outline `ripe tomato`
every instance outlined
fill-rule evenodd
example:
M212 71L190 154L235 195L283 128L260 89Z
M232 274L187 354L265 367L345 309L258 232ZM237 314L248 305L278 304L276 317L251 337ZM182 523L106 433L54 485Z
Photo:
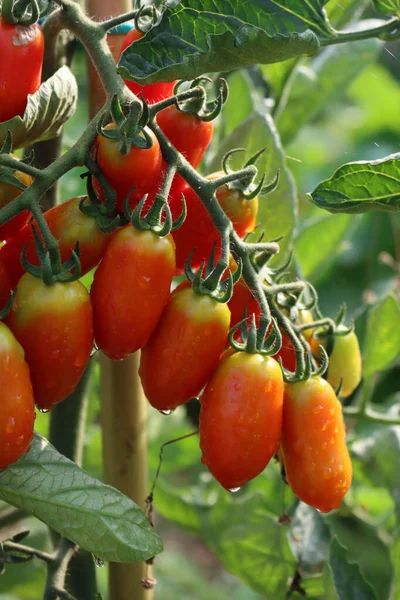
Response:
M221 353L227 345L230 317L229 307L208 296L195 294L190 288L176 291L171 294L169 301L153 334L142 351L139 371L145 394L152 406L161 411L170 411L197 395L205 385L218 364Z
M11 286L9 276L6 267L0 261L0 311L5 308L10 298L11 292Z
M308 380L292 384L285 384L281 447L283 452L287 481L299 499L323 512L328 512L340 506L341 501L350 487L352 476L352 466L346 443L346 437L341 405L329 383L320 377L313 377Z
M200 426L200 447L202 451L202 461L223 487L229 490L235 490L262 472L277 450L281 433L282 421L283 392L284 384L281 370L277 362L270 357L242 352L238 352L229 356L222 361L207 385L201 399Z
M39 409L48 410L55 404L65 399L76 387L88 362L93 344L93 318L89 294L83 284L78 281L66 283L56 283L47 287L41 279L27 273L20 280L11 310L6 322L24 349L30 370L35 399Z
M69 259L77 241L79 240L81 269L82 276L98 264L111 238L111 234L101 232L93 218L86 215L79 209L81 198L73 198L51 209L44 214L47 223L52 233L58 242L62 261ZM19 233L0 248L0 260L6 268L9 275L11 285L13 290L24 273L20 258L23 247L27 243L26 255L29 261L35 265L39 265L37 257L31 224L27 224Z
M329 357L329 363L326 377L331 386L336 390L341 383L340 397L346 398L351 395L358 386L361 381L362 375L362 362L358 339L354 331L344 335L334 335L332 340L333 344ZM313 337L310 340L310 346L313 353L318 359L322 356L320 346L327 347L327 338L317 339ZM338 332L348 330L344 325L338 325Z
M44 47L44 40L42 32L38 25L11 25L0 19L0 46L1 50L0 73L0 122L4 122L18 115L23 117L27 102L28 94L33 94L40 87Z
M173 93L176 81L168 82L160 82L153 84L144 85L144 86L132 81L124 80L125 83L132 92L138 96L142 94L148 104L152 104L173 95ZM144 36L144 33L133 28L125 37L122 43L120 55L130 45Z
M164 307L169 300L171 283L175 270L175 250L172 236L160 237L150 231L139 231L128 225L114 235L96 272L91 290L91 297L93 309L95 338L98 348L104 351L106 355L115 360L119 360L143 347L147 342L158 322Z
M157 139L151 130L146 130L152 140L152 146L148 149L141 149L133 145L127 155L120 154L120 142L99 135L96 140L95 145L94 155L99 166L111 186L115 189L117 196L116 208L120 212L124 212L124 205L126 197L131 189L135 187L130 196L130 205L133 209L145 194L154 195L157 191L163 175L163 160L159 144ZM104 199L104 195L98 182L94 180L95 189L99 191L100 202ZM105 129L115 129L115 124L110 122Z
M230 189L227 185L223 185L218 188L216 195L218 202L232 222L235 230L239 236L243 238L247 234L252 232L255 229L259 202L257 197L250 200L246 199L241 190ZM220 171L207 176L209 180L213 181L225 175L224 171Z
M28 221L30 217L30 212L26 209L14 217L9 221L0 227L0 241L4 241L16 235L20 230ZM13 185L2 182L0 182L0 209L8 204L23 192ZM29 175L19 171L15 171L14 175L17 179L28 187L32 184L33 178ZM14 159L18 157L12 154L11 154Z
M7 326L0 322L0 378L1 400L0 423L0 469L4 469L17 460L28 450L29 444L33 436L33 429L35 416L34 409L34 400L28 365L25 361L23 349Z

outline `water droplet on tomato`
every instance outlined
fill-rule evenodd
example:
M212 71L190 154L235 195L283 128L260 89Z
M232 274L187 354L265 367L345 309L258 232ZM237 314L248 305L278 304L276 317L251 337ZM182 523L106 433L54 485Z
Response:
M44 413L48 413L50 410L50 408L40 407L39 408L39 412Z
M175 411L175 409L161 409L163 410L159 410L160 414L167 415L167 416L172 415Z
M12 433L14 431L15 427L15 418L13 417L9 417L5 428L5 432L8 434Z
M241 487L237 487L233 488L229 488L228 491L231 493L235 493L239 491L240 491Z
M93 556L94 560L95 566L99 568L103 568L104 567L106 563L105 562L102 558Z

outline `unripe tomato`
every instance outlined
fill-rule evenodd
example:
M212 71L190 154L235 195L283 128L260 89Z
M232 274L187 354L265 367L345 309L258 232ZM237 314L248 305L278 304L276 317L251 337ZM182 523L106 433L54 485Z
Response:
M93 218L86 215L79 209L81 198L73 198L45 212L44 216L51 232L58 242L62 261L68 260L78 241L80 250L81 276L83 276L98 264L111 238L111 234L101 232ZM36 252L33 233L31 224L27 224L19 233L0 248L0 260L6 268L9 275L11 286L13 290L24 273L20 258L23 247L27 243L26 254L29 261L35 265L39 264Z
M139 371L145 394L152 406L161 411L170 411L197 395L205 385L218 365L220 356L227 344L227 338L229 330L230 312L226 304L222 304L208 296L195 294L191 288L178 290L171 294L169 301L153 334L142 351Z
M0 241L4 241L16 235L20 230L28 221L30 217L30 212L26 210L20 213L4 224L0 228ZM0 209L8 204L23 192L13 185L2 182L0 182ZM19 181L28 187L33 183L33 178L29 175L19 171L15 171L13 174ZM17 159L17 156L10 154L13 158Z
M163 160L158 140L150 129L145 129L152 140L152 147L144 149L133 146L126 155L120 154L120 141L98 135L95 143L94 156L101 170L109 183L117 193L116 208L119 212L124 212L124 205L126 197L131 190L135 187L130 196L130 207L134 208L145 194L154 195L158 189L163 173ZM99 191L100 202L105 198L98 181L94 180L95 189ZM110 123L104 129L115 129L115 123Z
M142 94L148 104L152 104L168 97L172 96L176 82L176 80L171 82L160 82L153 84L148 84L143 86L135 82L127 80L123 81L132 92L138 96ZM133 28L125 37L122 43L120 55L130 45L144 36L144 33Z
M20 280L11 310L6 322L25 350L26 360L29 366L36 404L41 410L49 410L55 404L63 400L74 391L87 365L93 345L93 318L89 294L83 284L78 281L66 283L56 283L50 286L45 285L42 280L26 272Z
M298 320L298 324L302 325L309 324L314 321L313 315L311 311L307 309L303 309L299 311ZM302 331L302 335L309 343L312 336L313 330L311 327L310 329L306 329Z
M346 443L346 434L341 405L329 383L320 377L313 377L309 380L285 385L281 444L288 483L299 499L325 513L339 507L351 484L352 474L352 466Z
M240 190L231 189L225 184L218 188L216 194L218 202L232 222L235 230L239 236L243 238L247 234L252 232L255 229L259 203L258 197L248 200ZM225 175L224 171L219 171L207 176L209 180L213 181Z
M326 377L331 386L336 389L341 385L340 396L346 398L351 395L358 386L361 381L362 375L362 360L357 335L352 331L345 335L334 335L332 338L333 346L329 358L329 363ZM317 358L321 358L321 351L320 346L327 347L327 338L318 339L310 338L310 345L313 352ZM348 330L344 325L338 325L338 332Z
M11 293L11 286L10 281L6 267L0 261L0 311L4 309L10 299Z
M91 290L91 296L93 308L95 340L98 348L104 351L106 355L115 360L119 360L143 347L147 342L158 322L164 307L167 303L170 295L170 288L175 269L175 246L171 235L160 237L150 231L139 231L128 225L114 235L96 272Z
M33 429L35 416L34 409L34 400L28 365L25 361L23 349L7 326L0 322L0 381L1 399L0 422L0 469L4 469L17 460L28 450L30 442L33 436Z
M229 490L235 490L262 472L277 450L281 433L282 421L283 392L284 384L281 370L277 362L270 357L242 352L238 352L229 356L222 361L207 385L201 399L200 426L200 447L202 451L202 461L223 487Z
M4 122L18 115L23 117L27 103L28 94L34 94L40 86L44 49L44 40L42 32L39 26L35 24L27 26L23 25L10 25L0 18L0 46L1 50L0 73L0 122Z

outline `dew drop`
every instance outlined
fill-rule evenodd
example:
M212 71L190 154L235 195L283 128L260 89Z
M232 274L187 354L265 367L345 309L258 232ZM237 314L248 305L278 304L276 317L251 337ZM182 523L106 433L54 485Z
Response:
M238 492L241 488L242 487L237 487L233 488L229 488L228 490L230 493L234 493Z
M334 408L330 408L329 412L331 416L335 415L335 410Z
M241 385L239 383L235 383L234 386L235 391L240 391L241 389Z
M5 432L8 434L12 433L14 431L16 422L14 417L9 417L5 428Z
M104 560L98 557L93 556L94 560L95 566L99 568L103 568L105 565L106 564Z
M44 413L48 413L50 410L50 408L41 407L37 408L39 409L39 412Z
M175 409L165 409L163 410L159 410L159 413L167 416L172 415L175 411Z

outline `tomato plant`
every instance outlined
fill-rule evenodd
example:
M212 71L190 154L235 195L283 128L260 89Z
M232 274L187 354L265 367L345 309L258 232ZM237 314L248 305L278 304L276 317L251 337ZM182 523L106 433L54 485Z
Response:
M227 337L229 329L230 313L226 304L221 304L208 295L198 295L190 288L176 291L172 294L159 322L147 345L142 350L139 372L146 396L152 406L160 411L170 411L198 395L217 366L221 354L227 344Z
M328 512L339 507L350 486L352 478L352 466L346 443L346 435L341 405L329 383L319 377L313 377L305 381L285 385L281 447L282 449L287 480L293 491L301 500L323 512Z
M26 452L32 439L35 415L34 410L34 401L28 365L24 358L24 351L11 332L4 324L0 322L0 386L2 390L2 408L0 412L0 469L4 469L14 462Z
M91 290L91 298L93 307L95 340L99 349L112 359L119 360L144 346L158 323L163 309L169 299L171 282L175 271L175 250L172 236L160 237L150 231L139 231L128 225L114 235L96 272Z
M0 240L5 241L16 235L25 224L26 224L30 217L29 211L23 211L5 224L0 227ZM20 195L21 191L16 187L10 184L0 182L0 209L8 204L18 196ZM19 171L15 171L14 175L21 183L28 187L32 183L33 179L30 175ZM14 154L12 158L17 158Z
M262 355L237 352L223 359L208 383L201 398L200 427L200 445L202 452L202 461L222 486L229 490L235 490L260 473L267 465L277 450L281 433L283 397L283 379L280 367L274 359Z
M4 309L8 302L10 298L11 292L11 286L7 270L4 265L0 261L0 311Z
M20 280L10 313L6 320L7 324L25 350L26 360L29 366L36 403L40 410L49 410L57 403L65 399L76 387L88 362L93 344L93 318L89 294L83 284L78 281L67 283L56 283L50 286L45 285L42 280L27 272Z
M19 25L10 25L0 18L0 44L2 60L0 66L0 122L7 121L15 116L23 117L27 103L28 94L34 94L40 86L44 51L44 39L40 27L35 24L27 26Z

